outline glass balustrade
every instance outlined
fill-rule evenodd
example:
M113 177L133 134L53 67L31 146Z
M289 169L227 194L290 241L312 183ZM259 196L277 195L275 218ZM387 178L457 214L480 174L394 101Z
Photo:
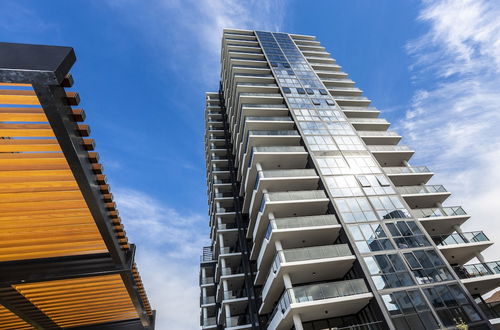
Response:
M454 269L458 276L463 279L468 278L472 278L484 276L489 275L500 274L500 261L493 261L495 262L479 263L460 266L455 266Z
M438 193L447 192L443 185L421 185L417 186L406 186L396 187L396 189L399 193L404 194L419 194Z
M438 217L447 216L459 216L466 215L466 212L459 206L454 206L452 207L431 208L427 208L413 209L411 210L414 216L418 218Z
M445 246L457 244L472 243L489 241L486 235L481 231L476 231L472 232L465 232L461 234L456 232L449 235L445 235L431 236L436 245L441 246Z

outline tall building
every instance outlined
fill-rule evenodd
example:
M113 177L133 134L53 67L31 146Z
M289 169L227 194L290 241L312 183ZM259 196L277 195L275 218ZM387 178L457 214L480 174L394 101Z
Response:
M155 313L151 308L134 260L135 246L128 241L94 144L88 125L84 124L85 112L77 106L79 102L78 94L70 89L74 80L69 72L76 59L73 49L69 47L0 43L0 330L40 329L111 330L154 330Z
M409 162L414 152L410 147L398 144L401 138L379 114L362 92L314 37L293 34L225 29L222 38L220 91L206 93L206 128L205 141L211 246L204 248L200 266L201 308L200 322L203 329L445 329L487 329L498 327L500 320L494 309L480 296L498 287L500 280L500 262L486 262L480 253L492 243L482 231L465 232L459 227L470 217L461 207L442 205L451 194L441 185L426 184L434 174L425 166L412 166Z

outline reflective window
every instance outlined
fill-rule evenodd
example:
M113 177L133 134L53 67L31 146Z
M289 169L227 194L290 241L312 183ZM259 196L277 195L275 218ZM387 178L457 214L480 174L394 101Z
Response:
M394 189L390 185L385 175L379 174L381 175L358 175L357 177L363 187L364 192L368 195L380 195L395 194Z
M361 253L365 253L373 251L390 250L394 248L392 244L387 238L386 240L386 235L382 227L378 224L365 224L361 225L349 225L348 228L350 232L354 238L356 246L357 246Z
M462 321L466 323L469 323L481 320L481 318L473 306L466 297L461 288L457 284L451 285L440 285L425 289L424 292L436 311L443 324L448 327L453 326Z
M363 197L358 197L354 198L350 198L338 199L335 202L345 222L360 222L373 221L378 220L370 205L369 204L367 199Z
M378 290L401 287L406 286L410 286L415 284L409 272L398 254L390 254L388 255L378 255L370 257L365 257L364 260L368 267L372 276L372 278Z
M384 219L407 218L411 217L409 211L406 209L397 195L393 195L391 196L377 196L369 197L370 201L380 217Z
M306 139L308 143L309 148L314 151L327 151L338 150L338 149L331 136L327 135L329 136L306 136Z
M365 150L365 147L362 141L359 137L355 136L337 136L334 138L340 150Z
M403 249L430 246L430 244L428 240L419 228L415 221L400 221L392 223L386 223L387 227L398 247Z
M438 323L430 311L430 308L423 298L422 293L418 290L410 290L406 291L400 291L385 295L381 295L386 307L389 312L394 323L397 329L419 329L423 330L428 329L435 329L439 328Z
M363 192L359 186L354 176L350 175L345 175L343 176L325 176L324 179L329 190L331 194L335 197L363 196Z
M419 284L424 284L445 281L454 279L437 253L433 250L420 250L403 254L408 264Z
M323 175L342 174L350 174L351 172L350 168L345 160L342 156L332 156L330 157L318 157L317 160L320 170Z
M377 173L381 173L381 170L379 166L373 159L371 156L346 156L347 161L354 174L364 174Z

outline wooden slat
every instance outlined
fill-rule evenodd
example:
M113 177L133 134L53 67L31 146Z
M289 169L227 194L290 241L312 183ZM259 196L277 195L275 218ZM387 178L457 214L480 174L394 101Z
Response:
M42 108L24 108L16 107L18 108L6 107L0 107L0 121L7 122L46 122L48 121L44 112Z
M41 105L34 91L32 90L24 90L4 89L0 89L0 104L24 105Z
M120 275L108 275L102 276L24 284L13 286L17 290L53 320L61 327L84 325L139 318Z
M0 152L39 152L58 151L62 151L56 139L0 139Z

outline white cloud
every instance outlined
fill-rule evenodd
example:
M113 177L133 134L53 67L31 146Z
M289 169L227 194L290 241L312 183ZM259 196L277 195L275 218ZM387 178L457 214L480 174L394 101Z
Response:
M483 229L488 236L500 244L500 228L497 224L500 195L500 129L500 22L500 4L494 1L478 0L445 0L441 1L424 1L418 20L428 24L428 31L421 37L407 44L407 50L414 60L412 68L415 83L419 89L414 95L405 119L398 123L399 129L407 135L407 142L418 150L413 163L428 164L438 173L432 182L443 183L454 194L447 205L461 205L473 217L462 227L466 230ZM484 253L491 260L500 259L497 245Z
M181 330L199 329L199 298L200 290L198 285L199 261L202 246L209 244L208 236L207 217L197 214L180 214L174 209L163 206L161 202L144 193L129 189L117 189L114 193L127 234L130 241L137 244L137 252L136 261L152 306L157 310L157 329L164 329Z
M220 45L223 28L252 29L257 29L279 31L284 23L285 2L281 0L249 0L245 1L231 0L153 0L146 2L140 2L113 0L107 0L112 10L120 12L120 17L124 17L128 23L134 25L150 43L156 47L160 57L171 69L176 70L181 74L189 77L195 83L201 82L206 85L214 86L219 76Z

